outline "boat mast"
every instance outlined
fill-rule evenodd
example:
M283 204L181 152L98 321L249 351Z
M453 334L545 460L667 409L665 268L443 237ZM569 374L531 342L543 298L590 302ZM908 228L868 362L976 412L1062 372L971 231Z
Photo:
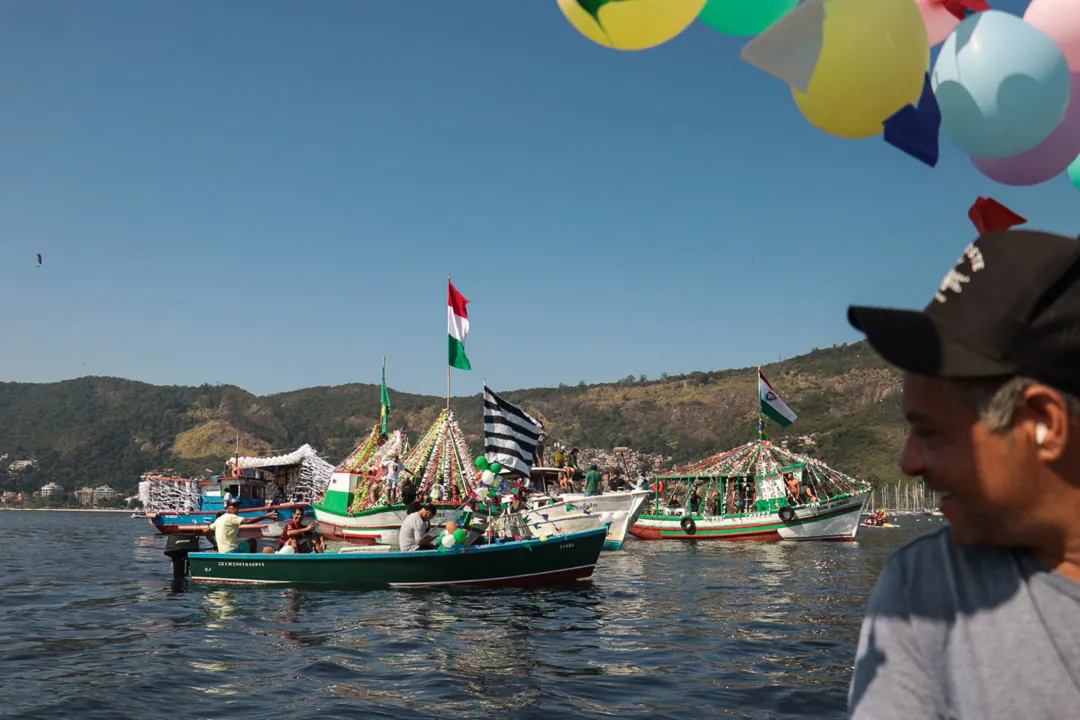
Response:
M450 407L451 381L451 367L448 357L446 369L447 388L446 397L446 409L449 414ZM451 274L448 274L448 284L451 284Z

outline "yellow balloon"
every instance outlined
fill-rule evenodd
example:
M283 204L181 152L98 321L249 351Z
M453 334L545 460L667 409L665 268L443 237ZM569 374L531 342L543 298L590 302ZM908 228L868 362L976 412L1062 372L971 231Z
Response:
M640 50L655 47L673 39L685 30L699 16L708 0L557 0L560 9L575 29L592 41L606 47L623 50Z
M883 122L907 104L917 104L923 89L924 77L929 68L930 57L928 37L920 11L913 0L824 0L825 19L821 53L806 94L792 87L793 98L802 114L819 129L844 138L867 138L883 132Z

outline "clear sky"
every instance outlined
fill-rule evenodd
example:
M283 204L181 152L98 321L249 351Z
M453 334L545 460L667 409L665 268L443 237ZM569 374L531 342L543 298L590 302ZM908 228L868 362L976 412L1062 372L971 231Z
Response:
M377 382L384 353L392 388L438 394L445 390L447 273L470 301L472 373L455 372L454 394L479 392L483 374L496 390L753 365L857 338L844 315L851 302L920 307L975 233L965 213L977 195L993 196L1045 229L1080 233L1080 196L1065 177L1035 188L1014 189L992 183L944 140L941 164L933 170L876 139L850 142L826 135L802 119L785 85L738 60L742 39L724 37L699 24L661 48L631 54L602 48L578 35L551 0L387 1L36 0L0 4L0 380L53 381L91 373L165 384L233 383L258 393L349 382ZM1020 14L1024 0L996 0L993 7Z

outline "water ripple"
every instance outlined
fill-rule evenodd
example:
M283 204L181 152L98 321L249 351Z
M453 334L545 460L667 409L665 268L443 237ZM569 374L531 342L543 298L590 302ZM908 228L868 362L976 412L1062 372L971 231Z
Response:
M116 515L0 513L0 546L23 548L0 558L0 708L21 718L168 718L400 717L407 713L463 718L617 717L843 718L854 647L865 599L890 548L919 529L873 534L857 544L704 543L699 545L631 542L623 553L605 553L593 583L527 590L418 590L355 592L262 588L172 590L161 539L143 522Z

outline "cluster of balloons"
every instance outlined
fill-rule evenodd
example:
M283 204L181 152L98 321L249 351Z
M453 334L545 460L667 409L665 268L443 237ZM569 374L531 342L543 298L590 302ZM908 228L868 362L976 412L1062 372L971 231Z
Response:
M838 137L856 139L885 134L885 140L932 166L937 162L939 132L966 154L984 175L1006 185L1036 185L1067 171L1080 189L1080 2L1076 0L1032 0L1022 18L990 9L985 0L786 0L556 0L567 20L583 35L606 48L644 50L672 40L697 20L720 32L737 36L755 36L742 50L741 59L789 84L797 108L815 127ZM929 48L942 45L931 72ZM902 128L895 121L904 115Z
M490 464L485 456L478 456L475 461L476 466L481 472L481 484L488 487L494 487L498 480L498 476L502 469L501 463L495 462Z
M464 543L467 537L467 532L465 528L459 527L456 521L451 520L446 523L444 531L437 540L439 544L439 549L451 549L456 545Z

